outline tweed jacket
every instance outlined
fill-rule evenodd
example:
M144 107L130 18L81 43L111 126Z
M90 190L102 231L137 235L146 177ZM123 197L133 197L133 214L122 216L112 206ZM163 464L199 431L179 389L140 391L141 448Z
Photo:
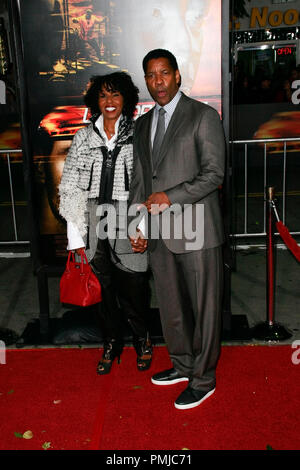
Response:
M66 159L59 189L60 201L59 212L67 221L71 221L77 226L87 248L86 253L88 260L92 260L96 250L98 241L96 227L98 226L100 217L97 211L99 203L98 199L100 191L103 162L103 151L101 147L105 146L104 138L94 130L93 122L85 128L80 129L75 135L70 149ZM133 133L133 122L122 116L119 126L116 146L121 148L116 158L112 192L112 198L117 215L117 228L126 224L119 221L127 211L127 201L129 194L129 188L131 181L133 165L133 151L132 147ZM109 238L112 260L122 269L138 272L147 271L148 261L147 253L133 253L130 242L127 238L118 238L118 233L115 238Z
M85 215L88 200L96 200L99 196L101 178L103 162L103 154L100 148L106 145L101 135L95 132L93 122L86 127L79 130L74 137L64 165L63 173L59 187L60 204L59 211L66 221L71 221L76 224L81 235L85 237L87 230L87 223ZM123 117L120 122L118 136L116 145L121 146L121 149L116 159L112 195L112 199L116 201L127 201L129 194L129 187L131 180L133 161L132 141L133 131L133 122Z

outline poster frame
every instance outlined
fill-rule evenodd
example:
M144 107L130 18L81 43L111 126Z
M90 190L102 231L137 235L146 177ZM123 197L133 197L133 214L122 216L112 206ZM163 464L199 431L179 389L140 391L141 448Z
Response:
M42 261L37 211L34 201L35 197L33 163L33 149L30 126L30 114L28 94L28 86L25 72L21 23L20 16L20 6L18 0L10 0L9 5L9 14L16 68L16 75L18 86L18 95L20 114L25 188L27 197L30 240L30 250L34 273L37 277L40 314L39 334L41 343L47 343L50 339L50 322L48 282L48 277L59 277L63 271L63 266L48 266ZM229 143L230 139L230 74L229 70L230 50L229 34L230 0L222 0L221 42L222 46L221 55L221 91L222 119L226 143L227 156L226 171L222 193L224 213L224 223L226 240L224 251L224 272L225 276L223 310L223 330L230 331L231 325L231 286L232 250L230 240L231 230L231 201L232 197L231 188L231 167Z
M30 113L28 103L28 90L24 66L23 48L22 39L19 5L19 0L11 0L8 4L8 8L12 47L12 52L14 59L17 88L16 86L16 95L20 116L21 139L22 145L23 169L25 190L25 194L27 199L27 209L29 230L30 252L34 270L35 272L41 265L41 261L38 232L38 222L34 202L33 167L33 151L29 120Z
M224 293L223 298L222 321L223 321L222 328L224 335L230 337L232 326L231 295L231 276L233 265L233 249L231 241L232 229L232 162L230 144L230 130L231 126L230 101L230 88L231 84L230 63L230 37L229 33L230 15L230 0L222 0L222 9L221 42L222 46L221 57L221 102L222 122L224 131L226 147L226 158L225 175L222 190L222 203L225 237L225 241L223 253L224 259Z

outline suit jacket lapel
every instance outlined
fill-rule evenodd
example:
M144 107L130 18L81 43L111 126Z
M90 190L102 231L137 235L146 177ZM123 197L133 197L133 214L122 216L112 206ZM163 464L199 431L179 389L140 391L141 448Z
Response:
M157 168L159 166L166 154L168 150L170 142L174 139L176 135L179 131L184 119L185 113L184 108L185 95L182 95L174 111L163 139L157 164Z
M148 111L145 117L145 125L142 127L141 132L140 141L142 142L143 148L143 152L144 158L149 165L150 165L152 171L152 157L151 136L151 128L153 113L153 109L155 108L153 108L149 111Z

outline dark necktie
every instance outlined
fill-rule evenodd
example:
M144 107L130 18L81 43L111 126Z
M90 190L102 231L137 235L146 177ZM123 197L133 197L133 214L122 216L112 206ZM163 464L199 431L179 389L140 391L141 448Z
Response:
M153 143L152 156L153 164L153 168L157 168L156 167L158 160L160 149L164 135L165 131L165 116L164 116L166 112L163 107L159 109L159 114L157 124L156 131Z

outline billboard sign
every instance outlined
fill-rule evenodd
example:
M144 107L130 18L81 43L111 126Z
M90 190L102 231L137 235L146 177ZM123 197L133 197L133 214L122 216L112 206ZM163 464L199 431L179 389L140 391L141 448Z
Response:
M142 67L142 59L150 49L164 48L173 52L177 59L182 78L182 91L188 95L208 103L221 112L221 2L217 0L100 0L87 1L69 0L20 0L20 17L30 114L30 127L32 131L34 152L34 169L40 235L45 262L53 262L64 258L66 253L66 227L58 212L58 189L65 158L75 132L88 123L88 112L83 103L83 94L92 76L105 74L120 70L128 71L139 90L139 101L135 118L148 111L154 105L145 85Z

